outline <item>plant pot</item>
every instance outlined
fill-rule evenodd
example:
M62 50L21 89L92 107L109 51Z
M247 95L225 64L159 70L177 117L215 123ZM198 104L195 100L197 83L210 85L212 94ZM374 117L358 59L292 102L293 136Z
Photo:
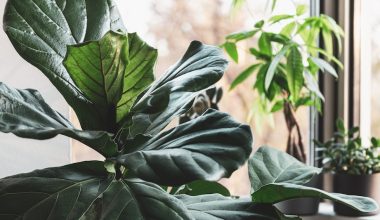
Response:
M361 175L339 174L335 174L333 181L333 188L334 192L339 193L351 195L355 195L369 197L375 200L380 205L380 173L369 175ZM363 213L342 205L338 203L334 203L334 210L336 214L346 216L366 216L375 215L380 213L379 211L372 213Z
M312 215L316 215L318 212L320 200L319 198L302 198L298 199L293 199L277 203L275 205L279 210L285 214L290 215L301 215L305 216ZM313 179L308 183L304 185L306 186L321 189L323 184L323 175L317 175L313 177Z

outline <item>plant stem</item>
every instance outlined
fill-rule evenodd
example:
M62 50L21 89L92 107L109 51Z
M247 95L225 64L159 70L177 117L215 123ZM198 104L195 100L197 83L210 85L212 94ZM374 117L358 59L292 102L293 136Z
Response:
M288 134L287 147L286 152L294 157L300 161L304 163L306 163L306 159L305 148L303 144L302 135L299 124L296 119L294 112L291 105L287 100L284 104L284 109L283 111L288 130Z

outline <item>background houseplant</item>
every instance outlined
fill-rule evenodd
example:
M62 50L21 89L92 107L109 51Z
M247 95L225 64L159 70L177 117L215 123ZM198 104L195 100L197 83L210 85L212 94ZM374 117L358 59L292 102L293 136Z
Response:
M337 130L331 139L324 143L322 143L315 141L319 149L322 153L322 160L323 168L326 172L330 172L334 174L333 181L333 191L339 193L346 193L371 197L380 203L380 191L379 187L380 183L380 141L372 137L370 146L368 147L363 146L363 142L360 134L359 127L354 127L348 130L344 126L343 121L339 119L336 123ZM357 216L362 215L366 215L369 213L361 213L336 204L334 206L335 211L339 214Z
M255 58L254 62L242 72L238 76L232 83L230 88L233 89L257 72L256 79L253 88L258 94L257 104L261 112L269 114L282 110L288 130L287 152L301 161L305 163L307 158L300 128L294 113L302 106L312 106L320 110L321 106L321 102L325 99L319 90L317 74L320 71L329 73L338 78L336 71L330 64L319 57L322 56L328 61L334 62L337 66L342 67L342 64L333 55L333 37L336 37L340 51L343 32L333 19L325 15L306 17L307 7L304 5L297 6L295 14L285 14L275 15L266 20L262 20L257 22L252 29L241 32L231 34L226 37L226 41L222 46L235 62L239 62L238 44L242 41L251 41L254 36L258 38L257 45L253 45L249 50L249 54ZM321 34L326 49L321 49L318 44L318 39ZM234 1L236 5L240 5L244 1ZM277 1L273 1L273 8ZM278 29L280 31L270 31Z
M321 111L321 103L325 99L319 90L318 77L319 71L330 73L333 77L338 77L337 73L332 65L326 61L331 61L342 68L342 63L333 56L333 38L336 38L340 50L343 31L332 18L325 15L306 17L307 6L300 5L296 7L295 14L284 14L274 15L266 20L258 21L251 30L231 34L226 37L226 42L222 45L228 54L235 62L239 62L238 44L243 41L250 41L257 36L258 42L249 49L249 53L256 60L242 72L237 77L232 83L230 89L234 89L257 72L253 88L258 94L257 105L255 114L271 114L279 111L283 112L288 132L286 152L306 164L307 157L301 130L295 112L303 106L311 106ZM298 199L279 204L280 208L287 213L293 214L312 215L318 212L319 201L314 199L307 199L301 200ZM322 178L318 176L306 184L310 186L322 188ZM326 49L321 49L318 44L320 34ZM237 7L245 1L234 1ZM272 11L276 6L276 1L272 1Z
M268 197L261 196L268 193L273 195L283 185L271 184L266 175L253 177L252 181L262 182L251 200L236 199L214 194L192 196L183 194L173 195L164 190L167 186L174 187L200 180L212 182L229 175L248 159L251 152L252 137L249 127L236 122L227 114L214 110L209 110L197 118L166 131L162 131L172 119L184 113L192 106L194 98L202 91L220 79L226 66L226 61L218 48L194 41L181 60L173 66L159 79L154 82L153 71L157 51L145 43L135 33L126 33L116 7L111 0L71 1L60 1L40 0L36 1L8 0L4 19L4 28L13 44L22 57L42 71L59 90L78 115L83 130L76 128L65 118L46 104L39 92L29 89L19 90L0 83L0 131L26 138L47 139L60 134L79 140L106 157L106 161L88 161L11 176L0 180L0 218L5 219L195 219L295 219L285 216L273 206L274 202L301 196L302 187L295 191L282 190L287 194ZM362 211L374 211L378 206L368 198L330 194L338 201ZM291 179L297 183L307 181L312 171L306 176L295 174ZM269 170L261 165L257 165L257 169ZM321 196L314 193L307 196Z

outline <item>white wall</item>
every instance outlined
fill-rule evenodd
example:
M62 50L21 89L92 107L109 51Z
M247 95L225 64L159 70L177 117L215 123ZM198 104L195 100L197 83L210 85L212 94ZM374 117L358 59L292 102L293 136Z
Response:
M11 134L6 134L0 133L0 177L11 175L22 172L28 172L37 169L53 166L58 166L66 164L70 161L70 154L69 139L61 136L47 141L38 141L18 138ZM65 101L62 97L41 72L25 61L19 56L11 44L3 30L1 20L0 29L0 81L16 88L31 88L39 90L47 102L56 110L68 117L69 108ZM6 0L0 0L0 19L3 15Z
M68 138L61 136L45 141L38 141L27 139L22 139L10 134L6 134L0 133L0 178L22 172L29 172L35 169L39 169L54 166L60 166L71 162L70 142ZM5 83L10 86L21 89L26 88L31 88L39 90L47 102L56 110L68 117L69 111L69 107L63 98L40 71L22 59L17 53L11 44L3 29L1 20L0 25L0 81ZM149 20L149 0L137 2L133 0L116 0L118 6L129 32L137 32L146 39L147 31L147 26L145 25ZM3 16L6 0L0 0L0 18L4 17Z

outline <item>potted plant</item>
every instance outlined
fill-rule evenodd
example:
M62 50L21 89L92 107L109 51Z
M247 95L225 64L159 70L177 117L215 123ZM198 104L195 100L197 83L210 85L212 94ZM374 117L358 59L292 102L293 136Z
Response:
M370 146L365 147L359 132L359 127L354 127L348 130L346 129L342 120L338 119L336 124L337 130L331 139L324 143L316 142L319 149L322 153L322 162L325 172L333 173L333 188L334 192L345 194L352 194L370 197L380 203L380 140L372 137ZM334 209L337 214L350 216L371 215L377 213L363 213L344 207L339 204L334 204Z
M294 183L304 182L315 172L313 167L305 176L301 172L284 179L280 173L290 176L289 170L279 171L279 167L271 165L267 167L253 161L254 172L261 175L251 175L252 182L258 181L262 183L250 199L234 198L214 181L226 177L247 161L251 153L252 135L249 126L237 122L227 114L211 108L201 115L169 130L163 131L172 119L186 112L192 105L195 97L221 78L227 63L219 48L194 41L180 61L169 69L160 79L154 81L153 68L158 52L133 33L126 32L113 1L109 0L75 1L25 0L8 0L4 18L4 28L14 46L21 56L41 70L57 88L78 115L82 129L76 128L58 112L52 109L43 99L38 91L30 89L14 89L0 82L0 131L21 137L41 140L51 138L61 134L78 140L105 156L105 161L88 161L34 171L0 179L0 218L33 220L46 219L108 219L208 220L212 219L241 220L255 220L299 219L284 215L273 206L273 202L286 200L293 197L308 196L327 197L323 194L307 193L315 189L282 190L285 194L274 195L283 186L279 183L284 180ZM370 212L377 209L377 204L368 197L332 195L335 200L361 211ZM279 178L269 179L266 172L276 173ZM281 160L282 154L273 155Z
M229 88L233 89L257 72L255 83L252 88L258 93L258 99L256 103L264 114L271 114L282 110L288 131L286 152L306 164L307 157L301 131L295 112L302 107L307 106L321 110L321 102L325 100L319 89L318 76L319 71L330 73L333 77L338 77L337 72L327 61L331 61L342 68L342 64L333 54L333 36L337 39L340 49L343 31L331 17L323 15L309 17L305 15L308 6L298 5L295 14L285 14L275 15L266 20L258 21L251 30L231 34L226 37L226 41L222 46L235 62L239 60L237 44L242 41L250 40L254 37L258 37L258 42L249 49L250 55L256 59L251 65L238 75ZM314 215L318 210L319 200L307 199L278 204L286 213L293 214ZM315 177L308 185L322 188L322 177ZM317 43L320 34L321 35L326 49L319 48ZM276 32L271 31L273 26L278 26L280 22L282 29ZM241 0L235 2L241 4ZM321 60L320 56L326 58Z

